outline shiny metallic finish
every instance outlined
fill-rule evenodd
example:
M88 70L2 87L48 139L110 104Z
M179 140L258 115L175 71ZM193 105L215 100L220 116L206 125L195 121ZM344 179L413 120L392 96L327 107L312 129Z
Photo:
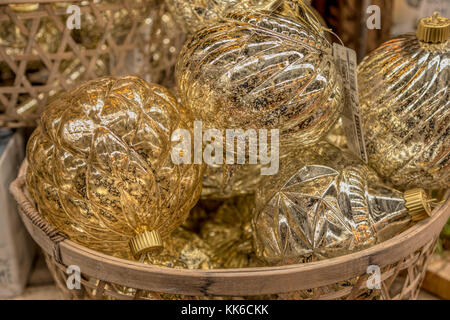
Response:
M171 235L164 243L164 249L160 254L154 255L149 255L145 261L145 263L165 267L187 269L212 269L212 264L211 259L212 253L210 245L194 233L186 230L181 227L174 231Z
M184 105L192 110L196 119L202 119L205 127L234 129L279 129L281 144L296 146L313 144L325 135L332 127L340 115L343 105L342 79L337 70L331 55L331 46L322 33L290 19L278 15L252 14L230 14L228 22L198 32L185 46L178 60L176 71L179 92Z
M198 200L201 192L202 167L195 165L173 165L170 153L175 142L170 139L174 129L192 130L192 117L168 90L161 86L149 84L136 77L104 78L88 82L77 89L60 96L44 110L41 120L41 124L31 137L27 147L27 156L29 167L27 174L28 189L38 206L39 211L44 217L72 240L89 248L113 255L129 250L128 242L133 236L146 231L157 231L163 239L185 220L190 210Z
M320 143L315 146L301 150L295 158L284 158L280 165L279 175L268 177L257 194L254 221L256 255L270 265L280 265L301 263L325 259L339 256L363 249L389 238L400 232L412 222L406 208L402 193L388 188L381 184L375 174L354 156L326 143Z
M414 35L405 35L389 41L366 57L359 67L359 88L362 113L370 164L383 177L390 180L394 185L404 188L422 187L428 189L444 189L450 187L450 126L450 100L449 89L450 67L450 41L440 44L428 44L418 41Z

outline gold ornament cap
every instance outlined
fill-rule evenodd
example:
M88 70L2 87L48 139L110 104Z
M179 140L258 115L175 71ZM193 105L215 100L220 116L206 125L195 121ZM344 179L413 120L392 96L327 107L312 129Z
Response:
M158 231L154 230L155 231L146 231L137 235L130 239L129 244L132 254L137 258L144 254L151 252L158 252L163 249L162 240L160 235Z
M436 12L430 17L422 18L419 22L416 35L419 41L430 43L443 43L447 41L450 35L450 19L440 16L438 12Z
M432 209L430 205L430 202L426 193L422 188L415 189L409 190L404 193L405 205L408 211L414 222L418 222L422 220L426 219L432 216Z

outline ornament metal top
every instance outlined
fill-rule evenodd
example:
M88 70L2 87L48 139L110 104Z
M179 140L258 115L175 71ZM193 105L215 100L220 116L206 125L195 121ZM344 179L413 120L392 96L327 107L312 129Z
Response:
M213 27L204 29L195 34L181 52L176 69L179 93L185 106L191 109L197 119L202 119L206 126L218 129L279 129L281 145L308 145L316 142L330 130L340 115L343 108L342 79L336 67L331 54L331 47L318 21L316 28L307 23L300 23L293 19L275 14L260 13L237 13L228 16L226 21Z
M131 249L133 256L138 257L150 251L161 249L162 241L178 226L182 224L200 196L203 167L195 165L173 165L170 153L174 141L171 136L173 131L180 128L192 131L192 117L168 90L161 86L150 84L136 77L117 78L104 78L88 82L77 89L60 96L46 108L42 116L40 125L33 134L27 145L27 157L29 165L27 176L28 189L36 202L40 213L73 241L95 250L114 255Z
M450 115L449 94L450 58L450 19L440 17L437 13L432 17L425 18L420 21L416 35L404 35L387 42L366 57L359 66L358 73L361 105L370 164L385 178L390 180L394 185L402 188L421 187L428 189L448 188L450 184L450 136L449 131Z

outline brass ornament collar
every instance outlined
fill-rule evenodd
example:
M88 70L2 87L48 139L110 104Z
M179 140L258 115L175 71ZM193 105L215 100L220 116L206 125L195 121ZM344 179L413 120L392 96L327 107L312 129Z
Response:
M137 258L144 254L151 252L161 251L163 248L162 240L160 235L158 231L155 230L151 231L146 231L137 235L130 239L129 244L132 254Z
M418 222L422 220L426 219L432 216L431 202L428 197L425 191L420 188L409 190L404 193L405 205L414 222Z
M443 43L447 41L450 35L450 19L440 16L438 12L436 12L430 17L422 18L419 22L416 35L419 41L430 43Z

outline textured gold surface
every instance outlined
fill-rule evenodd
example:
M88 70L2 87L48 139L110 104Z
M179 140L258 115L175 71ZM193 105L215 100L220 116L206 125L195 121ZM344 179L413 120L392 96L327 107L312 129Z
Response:
M323 34L292 20L278 15L248 14L232 14L227 22L198 32L183 48L176 69L178 87L182 102L193 111L195 118L203 120L205 126L221 129L226 128L279 129L281 144L304 145L316 142L328 132L337 120L343 108L342 80L336 69L331 53L331 47Z
M449 133L450 113L449 85L450 65L450 41L440 44L426 44L417 40L414 35L404 35L387 42L364 59L358 69L359 88L361 106L370 164L385 178L389 179L395 185L405 189L420 187L427 189L449 188L450 184L449 162L450 158L450 137Z
M152 255L150 253L144 263L166 267L188 269L212 269L212 264L211 260L212 252L209 244L194 233L186 230L181 227L174 231L171 235L164 243L164 249L160 254Z
M268 177L256 195L256 204L254 220L256 255L270 264L294 264L330 258L347 254L385 240L404 230L412 221L404 204L403 193L386 187L381 184L374 173L358 159L350 153L346 153L327 143L319 143L318 145L299 151L296 158L285 158L280 164L280 172L276 176Z
M202 239L212 247L213 254L211 258L214 268L242 268L259 266L260 262L256 258L253 247L252 238L253 233L251 223L252 215L252 211L254 207L254 196L244 196L226 200L222 204L213 215L211 219L203 224L200 234Z
M435 14L431 17L422 18L419 22L417 30L416 35L419 41L431 43L441 43L445 42L449 39L450 35L450 19L440 16L436 11Z
M174 165L169 152L177 142L171 141L171 134L176 129L192 130L192 118L165 87L149 84L136 77L105 78L89 82L75 90L59 97L44 110L40 126L31 137L27 147L27 157L29 164L27 175L27 184L41 214L72 240L95 250L114 255L119 251L129 251L128 241L137 234L147 231L157 230L163 239L186 219L190 209L196 204L201 192L202 167L195 165Z

